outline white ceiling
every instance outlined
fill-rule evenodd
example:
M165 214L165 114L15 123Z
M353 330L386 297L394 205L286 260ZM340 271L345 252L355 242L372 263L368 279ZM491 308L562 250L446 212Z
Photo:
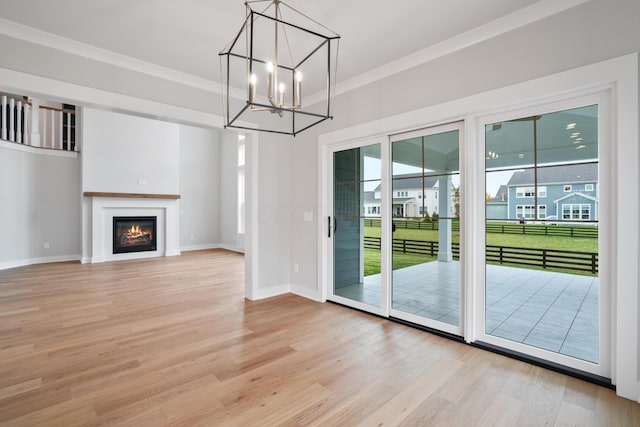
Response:
M7 29L12 22L17 23L115 53L215 82L219 81L218 54L239 30L244 18L244 2L239 0L0 0L0 28L0 33L16 36ZM473 43L471 39L461 40L460 35L469 34L480 39L562 10L586 0L401 0L393 2L370 0L287 0L288 4L320 22L341 35L339 66L339 81L346 81L411 55L440 46L458 38L459 45Z

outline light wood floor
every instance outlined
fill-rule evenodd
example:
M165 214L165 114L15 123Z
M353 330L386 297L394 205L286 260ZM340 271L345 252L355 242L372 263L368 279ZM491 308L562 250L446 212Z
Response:
M305 425L366 426L575 425L640 426L640 406L604 388L332 304L321 304L291 295L254 302L243 299L243 256L229 252L217 250L186 253L179 257L89 265L73 263L50 264L0 271L0 424L21 426L128 425L236 426Z

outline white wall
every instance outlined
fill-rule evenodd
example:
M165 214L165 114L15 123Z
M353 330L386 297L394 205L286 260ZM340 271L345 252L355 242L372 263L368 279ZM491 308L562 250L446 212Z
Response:
M219 131L180 125L179 129L180 151L180 191L180 250L203 249L217 246L221 241L221 210L232 201L227 200L221 201L221 139Z
M79 259L81 251L80 234L80 162L77 157L61 157L18 151L0 146L0 225L0 269L41 262ZM45 242L49 247L45 249Z
M237 172L238 156L237 147L238 135L232 132L224 132L221 138L220 163L220 173L223 178L220 182L220 191L221 199L225 201L220 207L220 243L225 247L236 250L242 249L238 247L237 230Z
M258 174L258 203L257 212L259 252L260 274L259 288L257 298L265 297L284 292L288 292L290 288L291 246L292 241L291 226L294 214L290 201L292 185L298 178L292 175L290 170L292 141L289 137L285 139L269 134L261 134L259 144L260 160ZM296 235L295 240L301 237Z
M179 194L180 160L179 125L161 121L84 107L82 117L83 191L132 193Z

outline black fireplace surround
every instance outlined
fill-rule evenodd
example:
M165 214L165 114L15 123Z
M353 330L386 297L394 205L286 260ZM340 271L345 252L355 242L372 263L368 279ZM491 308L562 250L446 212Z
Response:
M157 250L156 238L157 234L157 217L153 216L137 216L135 217L113 217L113 254L119 254L133 252L153 251Z

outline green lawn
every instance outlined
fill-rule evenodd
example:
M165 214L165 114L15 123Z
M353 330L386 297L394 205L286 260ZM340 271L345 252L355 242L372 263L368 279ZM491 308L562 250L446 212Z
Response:
M487 233L487 245L533 248L566 250L584 252L598 252L598 239L592 238L578 238L554 236L520 235L513 234ZM438 241L438 231L426 230L397 229L393 234L394 239L420 240L427 241ZM393 252L393 270L435 260L437 258L421 255L405 254ZM365 249L365 276L380 273L380 251L373 249ZM364 227L365 236L380 237L380 227ZM453 231L452 236L453 242L459 242L459 232ZM539 269L534 267L519 265L514 265L515 267L522 268ZM591 275L587 272L581 273L565 270L569 273ZM547 269L551 271L564 272L560 269Z
M392 257L393 263L393 270L436 260L436 258L428 256L412 254L405 254L394 252ZM364 263L365 276L367 276L380 273L380 263L381 251L374 249L370 249L364 248L364 254L365 258Z
M522 235L514 234L486 233L487 245L534 248L566 250L585 252L598 252L598 239L592 238L578 238L554 236ZM398 239L433 241L438 241L438 231L397 229L393 234L393 238ZM376 227L364 227L364 236L380 237L380 228ZM452 232L452 238L454 242L459 242L459 232Z

